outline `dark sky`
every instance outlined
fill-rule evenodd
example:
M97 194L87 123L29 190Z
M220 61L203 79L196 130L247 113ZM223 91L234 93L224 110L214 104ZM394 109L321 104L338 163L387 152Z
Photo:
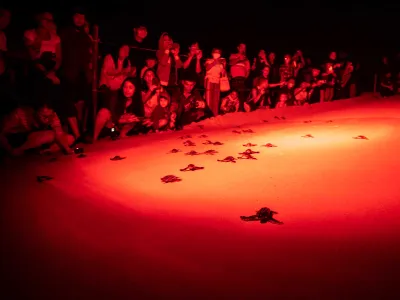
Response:
M149 38L155 47L160 32L167 31L185 48L192 40L197 40L206 51L215 46L231 51L239 41L247 42L250 54L262 48L279 52L294 51L297 47L321 56L331 49L342 49L364 56L375 55L381 52L397 50L399 42L397 16L400 10L395 4L386 4L381 1L372 7L366 3L356 4L349 1L280 1L276 2L270 1L205 1L201 2L193 1L178 2L174 1L124 1L116 0L104 5L98 1L57 1L36 1L30 4L14 1L9 6L13 12L13 21L10 31L18 32L32 24L32 17L35 12L48 10L54 13L57 23L61 26L68 20L71 9L77 3L85 8L89 13L89 22L99 24L101 39L105 42L119 42L130 38L132 27L138 24L145 24L149 30Z

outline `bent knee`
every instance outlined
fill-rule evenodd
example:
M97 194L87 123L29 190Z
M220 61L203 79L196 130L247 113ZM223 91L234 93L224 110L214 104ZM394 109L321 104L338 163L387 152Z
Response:
M111 117L111 112L107 109L105 108L101 108L103 109L100 109L97 115L98 118L105 119L107 120L108 119Z

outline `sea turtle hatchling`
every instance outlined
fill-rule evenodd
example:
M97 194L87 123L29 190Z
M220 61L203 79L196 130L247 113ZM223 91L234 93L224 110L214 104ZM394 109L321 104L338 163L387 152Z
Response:
M264 224L268 222L279 225L283 225L283 222L279 221L274 218L274 215L278 213L266 207L264 207L256 211L256 215L246 216L240 216L240 219L244 221L260 221L261 224Z

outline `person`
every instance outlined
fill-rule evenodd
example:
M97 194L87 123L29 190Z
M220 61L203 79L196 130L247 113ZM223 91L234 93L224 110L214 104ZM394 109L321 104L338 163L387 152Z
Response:
M225 70L226 64L226 60L223 58L221 58L221 50L216 48L212 50L212 58L206 60L205 65L206 72L204 85L206 90L205 96L208 106L216 117L219 113L220 101L220 83L221 77L226 76L226 72Z
M25 151L33 149L40 150L41 147L47 147L41 151L55 152L61 150L66 154L72 154L73 150L69 147L74 143L74 138L63 131L60 121L57 115L50 104L45 103L38 105L36 110L29 107L19 107L3 118L0 134L0 146L10 154L14 156L22 155Z
M250 63L246 55L246 44L242 43L238 45L237 50L239 52L231 54L229 61L231 77L232 77L231 84L232 88L238 91L239 95L239 98L241 102L241 107L244 102L247 94L246 89L246 81L250 73Z
M282 92L281 94L280 92L279 99L278 103L277 103L275 108L283 108L287 106L288 96L286 93Z
M255 110L259 107L263 105L264 102L270 104L268 98L267 89L268 91L268 81L265 79L260 79L257 86L253 88L252 89L248 99L244 104L244 108L246 112L254 111Z
M122 45L118 50L118 52L113 54L108 54L105 56L101 71L99 85L100 87L105 86L111 91L115 91L119 90L122 84L127 77L133 77L134 69L131 65L131 63L128 58L129 54L129 47L126 45Z
M143 110L140 98L140 91L135 87L135 78L126 78L118 92L118 96L115 105L105 106L100 109L96 117L93 141L96 141L100 135L105 135L109 134L113 131L117 131L120 137L125 137L132 134L138 133L137 129L141 126L140 119Z
M179 44L173 42L171 38L167 33L163 33L159 40L159 48L156 53L158 61L157 70L157 76L159 77L161 85L165 87L175 87L178 82L178 69L182 68L182 63L179 54L180 47Z
M73 24L60 32L62 56L61 76L63 95L61 102L60 112L62 111L67 119L73 133L76 139L80 140L81 136L81 132L79 124L83 122L85 108L90 100L91 86L92 77L91 66L92 55L91 54L92 40L85 30L85 22L86 24L85 12L80 8L75 8L72 17Z
M159 98L159 102L152 113L151 117L151 121L152 127L155 132L166 130L167 130L174 127L172 126L170 116L171 115L169 102L170 102L169 94L165 93L167 94L161 94Z
M387 72L382 79L380 83L380 93L383 98L385 98L394 95L394 85L392 80L392 76L391 72Z
M238 96L238 92L235 90L231 90L230 94L222 100L221 106L221 110L224 114L229 113L238 112L240 103Z
M180 88L176 90L172 96L171 105L170 112L171 110L171 122L172 128L180 129L184 126L194 122L198 122L212 116L212 113L207 106L205 101L200 94L198 90L194 89L196 83L194 78L184 77L182 80Z

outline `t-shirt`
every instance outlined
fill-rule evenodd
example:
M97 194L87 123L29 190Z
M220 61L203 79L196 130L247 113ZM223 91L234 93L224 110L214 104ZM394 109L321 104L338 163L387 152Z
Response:
M89 35L83 30L79 30L73 27L70 27L63 30L60 34L62 53L62 67L67 75L72 75L89 70L92 56L91 53L92 45L92 41Z
M46 40L42 39L43 40L39 40L39 38L35 29L25 30L24 36L26 43L29 45L35 46L36 43L38 47L37 52L37 58L41 57L42 54L46 52L53 53L51 54L56 54L57 45L59 45L61 41L60 42L60 38L57 34L53 33L50 33L50 39Z

